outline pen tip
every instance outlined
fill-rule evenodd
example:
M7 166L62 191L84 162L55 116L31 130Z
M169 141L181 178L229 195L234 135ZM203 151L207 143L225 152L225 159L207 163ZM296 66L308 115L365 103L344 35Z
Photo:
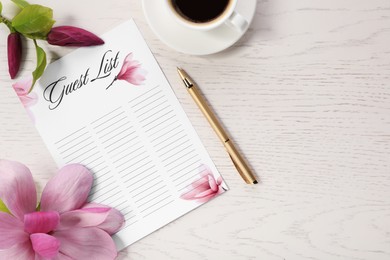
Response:
M254 184L258 184L258 181L256 180L252 183Z

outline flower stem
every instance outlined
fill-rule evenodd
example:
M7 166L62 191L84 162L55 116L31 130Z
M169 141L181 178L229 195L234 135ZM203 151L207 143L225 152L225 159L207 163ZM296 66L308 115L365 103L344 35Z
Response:
M9 29L11 33L14 32L15 32L15 30L12 26L11 21L4 17L5 16L0 15L0 23L4 23Z
M117 80L117 76L115 76L115 77L111 83L110 84L110 85L106 87L106 90L111 87L116 80Z

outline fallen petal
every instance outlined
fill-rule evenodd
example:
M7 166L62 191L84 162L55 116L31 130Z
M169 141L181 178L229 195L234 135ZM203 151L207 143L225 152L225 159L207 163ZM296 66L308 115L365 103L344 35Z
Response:
M40 256L46 258L53 258L57 256L59 252L60 245L60 241L54 237L50 235L42 233L36 233L30 235L30 239L32 244L33 250Z
M7 213L0 212L0 249L8 249L17 244L20 244L28 240L29 237L28 234L23 231L23 223L18 219L11 215Z
M114 259L117 255L116 247L112 239L109 234L102 230L94 227L88 228L76 228L67 230L59 231L54 232L53 235L59 240L61 244L60 248L60 252L72 258L77 259L109 260Z
M4 203L12 214L20 220L23 221L25 214L35 211L37 203L37 198L35 186L30 170L24 165L20 163L12 161L4 160L0 160L0 198Z
M33 105L37 103L38 97L37 93L33 92L29 93L29 91L32 85L32 77L29 77L17 82L12 85L14 89L20 100L25 107L28 107Z
M47 184L43 191L41 201L41 211L56 211L60 213L73 210L78 209L85 204L92 185L93 179L92 173L85 167L79 164L72 164L62 167L58 172Z

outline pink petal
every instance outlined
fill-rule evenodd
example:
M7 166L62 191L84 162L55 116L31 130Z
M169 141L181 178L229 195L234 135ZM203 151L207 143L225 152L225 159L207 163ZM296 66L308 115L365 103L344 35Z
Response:
M25 107L28 107L33 105L37 103L38 97L38 95L34 92L28 93L31 87L32 83L32 77L29 77L15 83L12 85L14 89L20 100Z
M213 175L209 174L211 175L208 175L208 179L211 190L215 191L214 192L218 190L218 186Z
M27 95L31 87L32 83L32 77L28 77L23 79L22 80L17 82L12 85L14 89L18 96L22 96Z
M133 54L131 53L129 53L125 58L122 65L121 69L117 76L118 78L122 77L122 76L127 70L132 60Z
M200 202L203 203L207 202L213 198L218 194L220 193L212 193L207 196L203 197L197 200Z
M60 245L60 241L56 239L56 238L50 235L42 233L36 233L30 235L30 239L32 244L33 250L40 256L44 258L52 258L57 256L59 251Z
M7 213L0 212L0 249L8 249L17 244L23 243L23 242L27 241L29 237L28 234L23 231L23 223L18 219L11 215Z
M222 178L220 175L217 179L217 184L218 186L222 184Z
M143 83L146 78L145 79L146 72L145 70L138 67L130 67L120 76L118 76L118 79L121 80L125 80L130 83L134 85L139 85L143 84Z
M17 244L11 248L6 250L0 250L0 259L8 260L34 260L35 258L35 253L32 248L30 240L29 239L21 244Z
M20 101L21 101L24 106L25 107L29 107L37 103L38 99L38 95L37 94L33 92L34 93L31 93L27 95L19 96Z
M97 227L105 231L111 235L117 232L118 232L125 222L123 214L117 210L113 208L111 208L106 219L100 224ZM103 207L102 205L90 203L84 206L83 209L86 208L90 208Z
M93 177L89 170L80 164L69 164L71 165L64 166L47 184L43 191L41 201L41 211L56 211L60 213L73 210L78 209L85 204L93 182Z
M146 79L146 77L145 77L147 73L146 70L140 68L139 67L127 81L134 85L142 85Z
M107 207L102 208L94 208L82 209L66 212L61 215L61 220L59 225L58 230L60 230L78 227L95 227L104 222L108 216L111 208Z
M181 195L181 197L182 199L191 200L197 199L197 194L199 194L205 191L210 190L210 188L208 182L204 182L197 186L192 188L192 190L187 191Z
M18 218L19 220L23 220L25 214L35 211L36 207L37 199L36 191L32 176L30 170L24 165L20 163L6 160L0 160L0 198L4 203L12 214Z
M115 259L117 253L115 245L111 237L104 231L98 228L91 227L89 228L76 228L67 230L59 231L54 232L53 235L61 242L60 251L63 254L75 259L83 259L104 260Z
M207 190L203 192L199 193L195 195L195 199L203 198L209 196L210 194L214 194L216 192L210 189L208 190Z
M142 85L145 80L146 70L142 69L141 65L138 61L134 60L133 59L133 54L129 53L124 60L122 67L120 71L117 76L118 81L119 80L124 80L134 85Z
M59 254L53 259L56 260L74 260L74 259L66 255L61 253L60 251Z
M24 217L24 231L31 234L34 233L47 233L54 230L57 226L59 223L60 217L58 213L59 212L52 211L50 212L35 212L27 214Z
M202 176L200 179L193 181L195 182L192 182L191 186L196 187L201 186L199 185L207 186L205 187L209 188L208 179L208 175L204 175L206 176Z
M53 258L50 258L50 260L76 260L72 258L65 255L60 252ZM35 259L36 260L49 260L49 259L45 257L41 257L40 255L36 254Z

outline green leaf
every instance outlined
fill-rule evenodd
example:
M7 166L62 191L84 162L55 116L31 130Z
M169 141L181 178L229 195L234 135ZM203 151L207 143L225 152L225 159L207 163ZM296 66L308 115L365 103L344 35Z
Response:
M29 5L30 5L27 1L23 0L12 0L12 2L22 9L28 6Z
M0 212L3 212L10 213L10 212L6 206L0 198Z
M35 39L34 42L36 48L37 62L36 69L32 72L33 78L33 82L29 92L31 92L36 82L42 75L46 67L47 62L46 59L46 54L44 50L40 47L37 44Z
M0 15L2 11L2 3L0 1ZM1 24L1 20L0 22Z
M12 21L12 25L15 29L17 31L27 37L34 39L45 39L47 35L50 31L52 27L55 22L52 18L53 18L53 12L50 8L39 5L29 5L23 8L21 12L14 17Z

